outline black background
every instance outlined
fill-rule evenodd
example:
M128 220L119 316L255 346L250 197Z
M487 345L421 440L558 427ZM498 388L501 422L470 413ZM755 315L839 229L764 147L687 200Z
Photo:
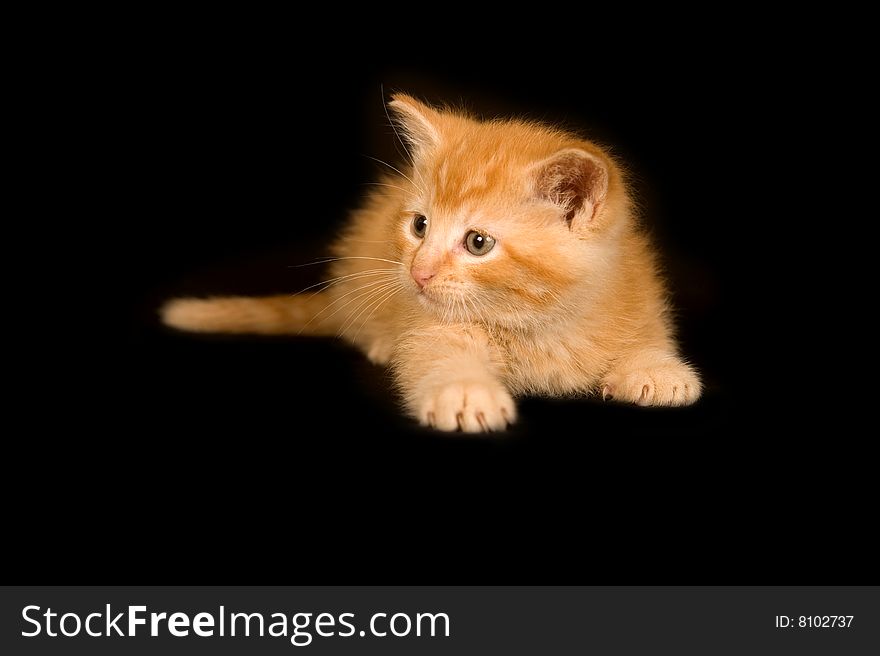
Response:
M53 320L28 325L30 363L19 384L33 406L16 458L39 498L15 506L16 540L28 582L36 578L144 582L481 583L860 582L867 483L859 448L842 435L820 443L804 431L806 396L791 406L791 388L814 385L788 373L781 332L755 299L779 278L764 256L779 231L762 181L741 192L755 162L743 152L766 143L768 167L786 161L768 137L783 115L767 91L776 87L759 55L761 35L752 32L749 47L718 32L677 27L675 16L634 30L559 34L559 23L482 28L465 21L437 32L380 18L355 39L322 22L203 16L133 21L50 61L65 184L41 192L68 206L26 277L37 293L25 300L43 310L51 298ZM400 417L387 377L350 348L325 340L183 336L158 326L156 312L163 299L187 295L292 293L320 279L319 267L291 268L323 254L382 168L366 156L399 162L382 103L396 89L433 101L465 105L481 116L517 115L566 124L611 147L634 173L638 195L669 274L685 354L705 373L706 397L691 409L639 410L588 400L523 400L520 423L506 436L489 439L432 434ZM303 33L317 35L317 47L301 43Z

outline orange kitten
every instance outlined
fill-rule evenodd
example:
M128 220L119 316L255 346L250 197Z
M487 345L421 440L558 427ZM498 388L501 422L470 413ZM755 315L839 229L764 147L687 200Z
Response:
M698 399L702 388L697 372L678 356L664 290L650 246L634 218L623 175L613 160L595 144L546 126L514 120L481 122L459 113L431 108L406 95L396 95L390 104L411 147L413 166L386 180L351 218L347 229L336 244L331 268L336 281L317 293L261 298L176 299L161 309L164 323L183 330L243 333L339 335L361 348L373 362L392 367L409 414L423 424L443 430L486 431L503 429L517 417L513 397L526 394L561 395L600 393L606 398L643 405L687 405Z

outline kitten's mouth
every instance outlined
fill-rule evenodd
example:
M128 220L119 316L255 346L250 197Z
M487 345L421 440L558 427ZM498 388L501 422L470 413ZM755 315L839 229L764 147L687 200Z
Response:
M416 296L419 302L425 307L435 309L441 304L441 300L437 295L436 291L432 291L426 288L422 288L417 291Z
M422 289L416 294L419 304L434 317L446 317L454 305L453 299L448 295L439 290L428 290Z

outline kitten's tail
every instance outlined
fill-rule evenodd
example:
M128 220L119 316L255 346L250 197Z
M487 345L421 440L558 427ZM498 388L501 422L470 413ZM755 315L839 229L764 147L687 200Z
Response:
M285 334L298 334L319 336L337 334L341 322L323 312L332 301L323 293L297 296L284 295L265 297L224 297L204 299L186 298L170 300L159 310L163 323L176 329L198 332L241 333L274 335Z

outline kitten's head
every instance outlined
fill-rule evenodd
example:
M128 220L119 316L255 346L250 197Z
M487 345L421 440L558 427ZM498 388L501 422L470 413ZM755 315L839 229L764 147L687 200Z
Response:
M430 311L451 321L474 320L491 324L521 325L565 311L565 307L594 288L615 252L615 241L628 216L628 203L619 172L611 159L594 144L538 124L516 121L480 122L455 112L437 110L404 95L395 95L391 105L412 156L413 168L407 172L407 198L393 237L398 257L405 265L405 286Z

